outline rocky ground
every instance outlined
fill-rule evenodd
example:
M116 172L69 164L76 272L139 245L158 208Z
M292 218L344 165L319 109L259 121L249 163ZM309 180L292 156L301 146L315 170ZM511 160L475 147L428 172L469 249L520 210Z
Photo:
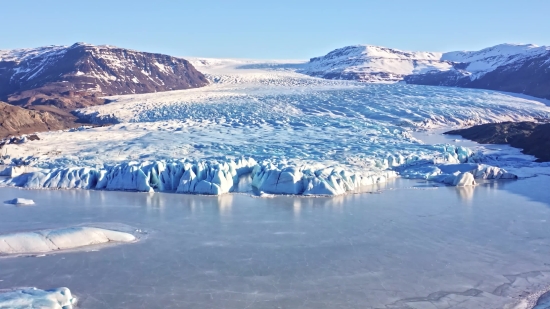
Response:
M0 102L0 139L11 136L51 130L57 130L80 126L82 124L76 123L77 118L69 113L61 115L61 111L57 112L41 110L30 110L2 102Z
M523 153L535 156L539 162L550 162L550 123L520 122L504 122L502 123L493 123L474 126L470 128L450 131L444 133L451 135L460 135L465 138L484 144L508 144L514 147L523 149Z

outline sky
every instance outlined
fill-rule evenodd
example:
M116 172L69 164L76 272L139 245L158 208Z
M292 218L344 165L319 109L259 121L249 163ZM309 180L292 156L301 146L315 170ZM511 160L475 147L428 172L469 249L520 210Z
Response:
M325 54L334 49L349 45L369 44L414 51L436 51L475 50L502 43L530 43L540 45L550 45L550 17L550 0L476 0L406 0L379 0L375 1L359 0L292 0L203 0L199 1L135 0L131 1L121 0L68 1L64 0L1 0L0 5L0 49L24 48L51 45L70 45L76 42L113 45L142 51L163 53L176 56L217 57L270 59L306 59Z

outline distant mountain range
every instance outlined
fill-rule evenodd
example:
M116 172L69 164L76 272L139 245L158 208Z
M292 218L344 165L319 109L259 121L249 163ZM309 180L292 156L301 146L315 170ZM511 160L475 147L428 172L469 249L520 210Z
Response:
M208 84L206 77L195 69L187 60L160 54L141 52L110 46L98 46L82 43L77 43L71 46L50 46L37 48L0 51L0 99L16 105L29 106L49 105L68 110L103 103L102 96L154 92L202 87Z
M386 82L390 83L402 81L411 84L464 87L469 88L478 88L520 93L542 98L550 99L550 47L545 46L502 44L477 51L466 51L442 53L424 52L410 52L394 49L368 45L349 46L335 50L324 56L312 58L300 71L309 75L330 79L340 79L355 80L367 82Z

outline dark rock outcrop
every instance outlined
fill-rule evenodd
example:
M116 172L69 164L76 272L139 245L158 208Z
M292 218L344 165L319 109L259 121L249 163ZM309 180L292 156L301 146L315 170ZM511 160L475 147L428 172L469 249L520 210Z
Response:
M0 51L0 97L9 103L23 106L38 105L52 105L62 109L72 109L105 103L102 96L155 92L201 87L208 84L206 77L195 69L187 60L160 54L141 52L110 46L100 46L78 43L69 47L55 46L22 50Z
M523 149L523 153L535 156L539 162L550 162L550 123L518 122L505 122L503 123L497 123L478 125L470 128L445 132L444 134L455 135L460 135L468 139L485 144L508 144L514 147Z

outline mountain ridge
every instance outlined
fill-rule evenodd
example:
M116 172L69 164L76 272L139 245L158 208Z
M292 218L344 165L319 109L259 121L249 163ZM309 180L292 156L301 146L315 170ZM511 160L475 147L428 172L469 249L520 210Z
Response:
M26 106L47 104L66 109L70 109L105 103L100 97L104 96L186 89L206 86L208 82L205 76L194 68L192 64L185 59L156 53L141 52L108 45L95 45L83 43L76 43L70 46L50 46L26 49L6 50L0 51L0 98L12 104Z
M411 84L464 87L469 88L479 88L520 93L550 99L550 47L530 44L500 44L477 51L458 51L442 53L438 52L412 52L389 48L370 45L354 45L336 49L323 56L313 58L299 71L305 74L330 79L343 79L356 80L364 82L385 82L392 83L401 81Z

